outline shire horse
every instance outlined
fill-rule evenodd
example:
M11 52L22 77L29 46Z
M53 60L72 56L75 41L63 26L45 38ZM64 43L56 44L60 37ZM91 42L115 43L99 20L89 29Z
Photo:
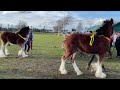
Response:
M107 20L103 21L103 25L97 30L96 29L96 34L94 36L94 41L91 47L90 45L91 35L79 34L72 34L65 39L67 40L65 40L63 45L65 52L64 56L62 56L61 60L61 64L59 70L61 73L62 74L67 74L67 69L66 71L65 64L66 60L70 57L72 64L74 69L77 74L77 75L81 75L84 73L80 71L75 61L76 52L78 51L93 55L95 55L96 56L98 60L96 64L95 63L96 69L95 76L99 78L106 78L106 74L102 71L102 66L104 57L107 51L108 53L110 45L109 39L110 37L113 33L113 25L114 23L112 18L109 20Z
M7 45L11 43L12 44L16 44L16 45L20 46L21 49L18 53L18 55L22 55L22 57L27 57L29 56L25 53L24 48L26 42L28 38L29 30L30 32L29 26L27 27L25 27L20 30L19 31L15 33L11 32L3 32L1 35L1 44L2 42L0 53L0 57L6 57L9 53L7 49Z

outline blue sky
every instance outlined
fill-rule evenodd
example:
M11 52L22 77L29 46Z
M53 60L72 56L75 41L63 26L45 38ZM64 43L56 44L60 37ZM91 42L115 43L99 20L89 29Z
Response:
M21 13L18 12L20 11L0 11L0 24L7 25L7 24L11 24L15 25L21 20L27 22L27 23L30 27L31 25L35 27L40 28L44 27L45 24L46 28L52 29L53 26L56 25L56 20L57 20L63 17L68 14L72 16L74 19L73 24L72 22L69 26L65 27L69 29L73 28L77 28L76 27L80 21L82 22L84 27L88 27L93 26L99 24L101 24L101 20L102 22L103 20L113 18L115 22L119 22L120 20L120 11L32 11L32 13L25 14Z

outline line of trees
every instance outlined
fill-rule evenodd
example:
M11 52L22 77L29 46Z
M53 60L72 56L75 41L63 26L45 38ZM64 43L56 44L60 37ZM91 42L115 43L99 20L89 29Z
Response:
M17 25L12 25L8 24L5 28L2 23L1 25L0 23L0 31L6 31L15 32L26 26L28 26L27 22L20 20ZM30 26L30 30L31 28L33 32L43 32L44 33L50 31L48 29L42 28L41 29L35 28L32 26Z
M66 32L66 28L65 30L66 26L71 25L72 21L73 23L73 17L71 15L67 15L63 17L57 20L56 19L56 24L57 25L53 26L53 30L48 30L44 28L40 29L35 28L31 26L31 29L35 32L45 32L52 31L56 33L58 33L59 36L64 33ZM17 31L22 28L26 26L27 26L27 22L20 20L16 26L8 24L9 25L5 28L4 26L4 29L2 24L0 24L0 31ZM82 23L83 22L79 21L78 25L74 30L75 32L75 29L77 33L80 33L82 31L79 31L83 29L83 27ZM20 14L24 14L33 13L31 11L19 11Z

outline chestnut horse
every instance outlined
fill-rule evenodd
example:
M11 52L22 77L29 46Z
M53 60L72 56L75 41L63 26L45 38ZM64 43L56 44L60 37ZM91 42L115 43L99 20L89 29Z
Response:
M96 29L97 34L94 35L94 40L92 45L90 45L91 37L91 35L79 34L72 34L65 39L67 40L65 40L63 45L65 52L64 56L62 56L61 60L61 64L59 70L61 73L62 74L67 74L67 69L66 71L65 64L66 60L70 57L70 58L72 62L73 67L77 74L77 75L81 75L84 73L82 72L81 72L75 62L75 56L77 51L83 52L89 54L95 55L96 56L98 60L97 64L94 65L96 65L96 69L95 76L101 78L105 78L106 76L105 72L104 74L102 70L102 65L104 57L106 53L107 52L108 52L110 45L109 39L110 37L113 33L113 25L114 23L112 17L111 20L109 20L103 21L103 25L97 30Z
M24 49L25 44L28 38L29 30L30 32L29 26L27 27L25 27L21 29L21 30L16 33L8 32L3 32L1 35L1 44L2 42L0 53L0 57L7 57L5 56L9 54L7 49L7 45L10 43L14 44L19 45L21 49L18 53L18 55L22 55L22 57L27 57L29 56L25 54Z

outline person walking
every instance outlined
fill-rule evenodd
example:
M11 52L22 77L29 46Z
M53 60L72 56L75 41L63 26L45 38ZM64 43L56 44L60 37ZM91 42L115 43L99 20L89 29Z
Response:
M27 42L25 44L25 51L27 55L29 51L31 49L32 51L32 47L33 37L33 33L34 32L30 31Z

